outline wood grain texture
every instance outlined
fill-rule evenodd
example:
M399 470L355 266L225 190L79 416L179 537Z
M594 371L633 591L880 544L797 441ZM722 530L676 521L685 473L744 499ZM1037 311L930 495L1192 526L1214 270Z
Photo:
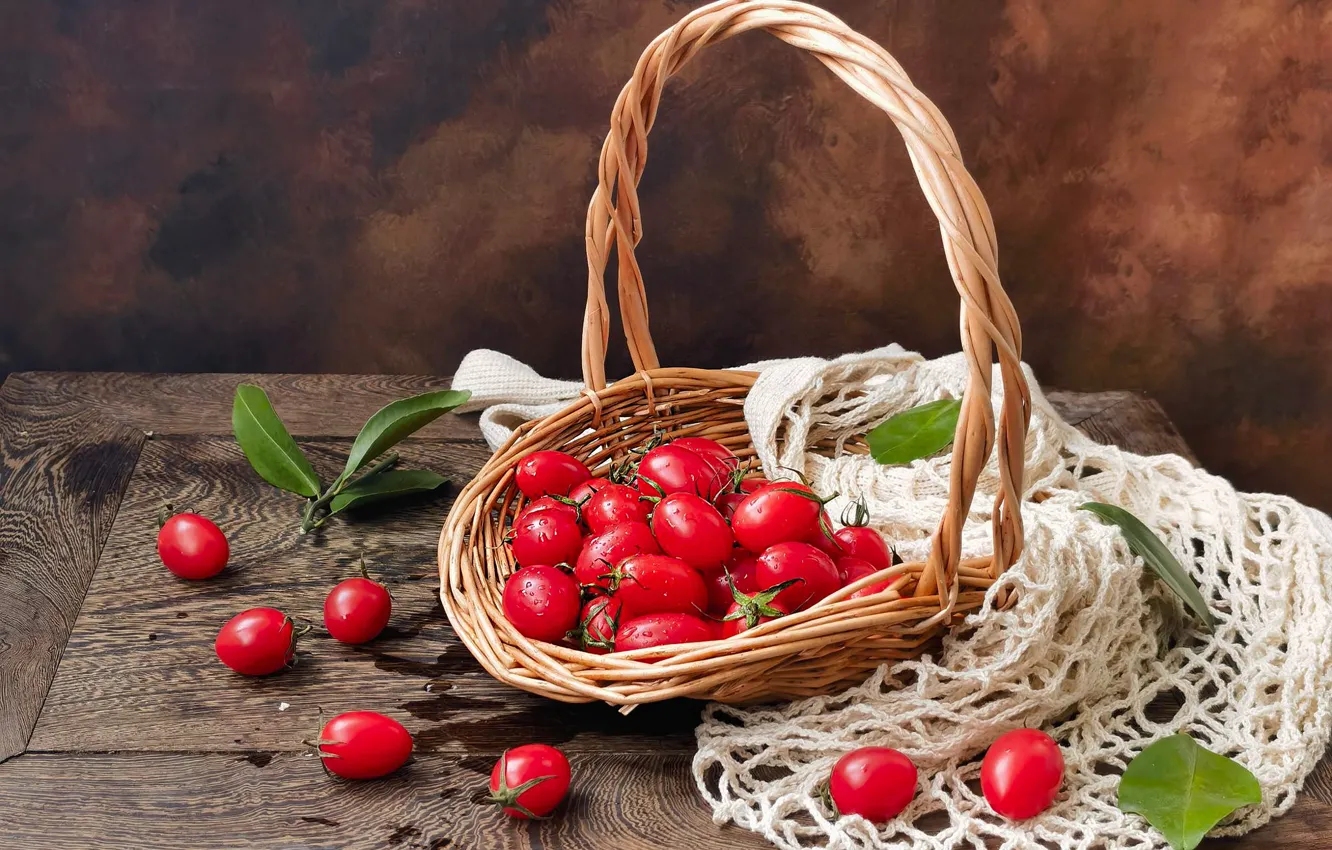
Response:
M24 751L72 626L142 443L143 435L103 416L87 405L63 415L50 415L9 394L7 384L0 398L0 762Z
M453 488L354 520L333 519L320 535L303 538L295 532L299 500L260 482L229 437L229 397L238 377L182 376L23 376L1 389L0 541L29 527L8 500L17 473L48 482L86 482L65 507L69 486L57 487L59 513L85 520L90 565L86 573L71 573L59 602L73 630L26 754L0 765L0 843L6 848L90 847L465 848L479 850L693 847L760 848L767 842L741 830L713 826L688 777L699 705L683 701L643 707L626 718L603 706L564 706L514 691L487 677L453 637L437 603L435 540ZM234 676L216 661L211 646L218 625L241 608L270 603L318 621L325 590L351 573L360 552L395 592L395 616L385 636L365 647L346 647L317 632L305 638L302 663L293 671L260 680ZM256 376L274 388L274 399L322 474L335 473L361 419L392 398L445 384L428 378ZM402 720L417 738L418 757L404 772L383 782L355 784L326 779L298 742L314 733L320 707L326 713L370 707ZM556 743L570 753L580 780L565 816L539 825L497 819L475 796L500 749L518 740ZM1097 438L1136 452L1189 451L1155 403L1134 393L1049 394L1057 410ZM232 538L232 563L218 579L200 584L173 579L153 553L156 510L167 499L216 517ZM1332 823L1323 765L1290 815L1243 839L1209 846L1254 850L1280 844L1296 850L1315 850ZM449 416L431 436L402 444L403 464L434 469L461 483L488 455L471 420ZM99 449L77 463L54 456L44 440L72 427L93 446L114 435L136 447L123 463ZM24 438L11 430L11 408L39 425ZM0 584L9 575L7 546L0 553ZM143 429L157 432L138 451Z
M459 759L420 755L399 773L378 782L353 783L325 778L314 759L287 753L262 758L217 754L28 755L0 767L0 831L6 850L64 848L160 850L201 847L217 850L258 847L333 850L396 848L403 850L654 850L658 848L752 850L772 847L764 839L740 829L713 825L689 777L688 755L626 755L611 752L571 757L575 787L559 816L543 822L517 822L478 802L498 751Z
M39 751L174 750L183 745L207 751L298 751L318 726L317 707L328 713L367 708L388 712L406 724L423 750L460 753L477 747L498 748L519 738L558 744L572 751L610 746L618 752L692 751L698 704L678 701L624 718L605 705L567 706L514 691L486 675L452 634L439 602L435 554L440 520L457 488L486 460L484 445L413 439L398 446L404 467L431 468L456 482L445 491L353 519L334 518L317 534L302 537L296 527L301 500L261 482L230 439L158 438L146 443L29 748ZM322 599L337 581L355 574L360 553L394 593L394 615L384 637L358 648L337 643L319 626L301 641L301 661L294 670L260 680L238 676L219 664L211 648L219 626L244 608L266 605L322 625ZM166 573L155 554L156 512L164 500L187 505L215 519L228 533L233 550L229 567L215 580L188 583ZM314 465L327 480L341 466L349 440L302 441Z
M384 405L407 396L451 387L451 377L396 375L228 374L59 373L15 373L6 379L0 398L17 401L44 415L78 412L95 402L100 414L144 431L170 435L230 435L233 396L237 383L252 383L263 387L289 431L296 436L355 436L368 417ZM448 439L481 440L474 418L448 415L425 427L418 436Z

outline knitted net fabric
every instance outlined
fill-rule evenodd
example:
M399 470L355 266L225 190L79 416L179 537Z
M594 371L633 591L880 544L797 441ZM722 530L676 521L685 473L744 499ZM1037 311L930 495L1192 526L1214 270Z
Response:
M1176 455L1145 457L1095 443L1064 422L1035 388L1023 508L1027 542L1021 558L990 593L987 604L928 657L885 665L863 684L836 695L753 709L710 705L698 730L693 773L716 818L759 832L781 848L985 848L1166 848L1158 833L1115 807L1118 778L1129 761L1154 740L1181 731L1252 770L1263 788L1263 804L1242 810L1216 830L1218 834L1244 833L1287 809L1327 745L1332 697L1332 581L1326 573L1332 529L1327 517L1285 497L1242 493ZM831 459L803 452L811 442L857 436L896 412L943 397L960 397L967 379L961 355L931 361L893 347L830 361L803 359L765 365L745 409L766 472L800 469L819 491L843 494L829 506L833 517L849 498L865 498L872 520L908 560L924 557L947 498L949 457L884 468L864 455L844 454ZM1001 733L1022 726L1044 727L1060 742L1068 769L1056 804L1037 818L1014 825L992 815L978 791L979 755ZM854 815L837 819L821 799L821 787L838 757L860 746L889 746L909 754L920 770L922 789L900 818L880 828ZM1214 634L1203 632L1127 547L1119 531L1078 507L1091 500L1126 507L1155 531L1196 580L1218 621ZM979 485L964 536L964 557L990 550L990 514L998 479L992 460ZM999 611L991 603L1001 586L1017 591L1015 605Z

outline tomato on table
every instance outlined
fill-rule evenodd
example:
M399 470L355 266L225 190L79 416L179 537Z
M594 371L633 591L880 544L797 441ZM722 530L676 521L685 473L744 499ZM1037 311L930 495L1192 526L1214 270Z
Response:
M229 558L229 545L227 539L215 523L207 518L193 513L180 513L169 517L161 525L157 539L157 551L164 565L175 575L190 580L201 580L217 575L226 565Z
M215 651L219 659L235 672L251 676L263 676L282 670L294 663L297 634L291 619L281 611L270 607L259 607L244 611L236 615L223 625L215 641Z
M396 720L373 711L354 711L337 715L323 727L316 747L324 765L330 772L347 779L361 780L379 778L397 770L405 764L412 753L413 739L406 729Z
M505 814L518 819L544 818L552 812L564 798L570 786L571 772L567 757L556 748L542 744L529 744L505 750L492 770L489 783L490 798Z

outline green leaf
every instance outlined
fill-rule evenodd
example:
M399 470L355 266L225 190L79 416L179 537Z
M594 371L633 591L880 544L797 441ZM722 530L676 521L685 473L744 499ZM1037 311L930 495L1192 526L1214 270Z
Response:
M1125 509L1108 504L1091 502L1081 505L1080 509L1092 512L1103 520L1118 526L1133 552L1143 558L1144 562L1203 620L1209 630L1215 628L1215 621L1200 591L1189 575L1156 535L1136 517Z
M339 480L344 481L366 464L403 439L466 401L471 395L469 390L446 390L426 393L390 403L371 416L353 443L344 471Z
M954 399L942 399L896 414L870 431L866 436L872 455L877 462L886 465L900 465L933 455L949 445L953 440L962 401Z
M1174 850L1192 850L1219 821L1239 807L1261 803L1261 788L1252 773L1238 763L1204 748L1187 735L1177 734L1152 743L1129 764L1120 781L1117 806L1123 811L1141 815L1164 836Z
M264 390L254 385L242 384L237 386L233 408L233 431L239 444L252 466L264 480L281 489L315 499L320 493L320 483L317 475L275 412Z
M358 508L375 502L417 493L429 492L448 482L436 473L424 470L388 470L364 480L359 480L347 486L331 501L331 512L336 513L349 508Z

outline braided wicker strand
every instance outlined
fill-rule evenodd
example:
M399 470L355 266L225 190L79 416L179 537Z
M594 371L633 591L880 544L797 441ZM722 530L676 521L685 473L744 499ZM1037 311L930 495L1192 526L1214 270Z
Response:
M1030 413L1029 389L1020 367L1021 335L1017 316L999 281L994 225L980 190L964 168L951 127L887 52L821 9L797 2L722 0L692 12L649 44L615 103L587 218L588 292L581 360L588 394L560 413L525 425L500 449L458 497L440 538L441 598L458 635L491 674L518 687L565 701L600 700L626 706L685 694L732 702L818 693L858 680L888 659L912 657L945 628L981 603L985 590L1021 553L1023 537L1019 504L1023 478L1023 446ZM960 336L969 376L953 445L949 500L926 561L899 565L795 614L754 629L740 639L599 656L526 639L511 628L499 610L499 588L514 566L502 542L504 525L522 506L511 476L515 463L529 452L552 447L571 452L602 473L625 451L644 444L656 433L713 436L743 456L752 454L742 404L755 376L743 372L661 368L649 329L646 293L635 251L643 233L637 187L647 160L647 139L667 80L707 45L753 30L762 30L813 54L858 93L888 114L901 132L922 190L940 224L945 253L960 300ZM997 433L1001 485L993 514L993 557L965 560L961 556L961 535L981 471L995 447ZM604 363L610 333L604 278L613 245L616 251L623 330L638 374L607 386ZM991 370L997 353L1004 397L997 427L991 407ZM867 599L845 599L854 589L892 577L893 591Z

